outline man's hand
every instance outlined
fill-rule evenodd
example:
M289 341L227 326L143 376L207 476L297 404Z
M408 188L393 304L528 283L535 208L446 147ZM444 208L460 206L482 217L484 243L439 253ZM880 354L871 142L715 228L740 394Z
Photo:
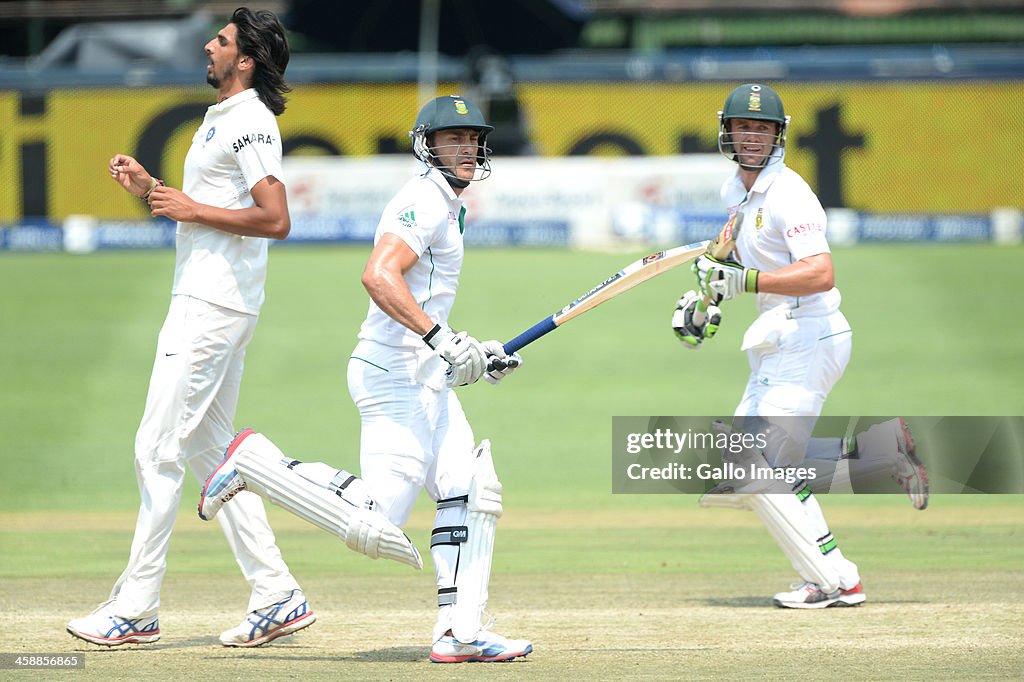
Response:
M496 340L490 340L482 344L487 355L487 364L483 378L492 385L496 385L521 365L523 361L518 353L506 354L502 343Z
M721 310L715 305L709 305L706 311L703 324L696 325L693 320L693 314L701 300L701 296L695 290L689 290L677 301L677 307L672 316L672 328L677 338L689 349L698 350L704 339L710 339L716 334L721 322Z
M109 170L111 177L126 190L137 197L142 198L145 193L150 190L153 184L153 178L137 160L130 156L122 154L117 154L109 161Z
M180 190L164 186L158 186L153 189L148 198L152 217L165 216L173 220L183 222L198 222L199 205Z
M422 338L425 343L450 365L446 375L446 382L449 387L461 386L474 383L480 379L486 366L486 353L482 344L465 332L456 333L446 327L436 326Z
M733 261L720 261L706 254L699 257L692 267L693 271L697 278L700 292L711 300L716 305L726 300L730 300L744 292L756 293L759 270L743 267L740 263Z

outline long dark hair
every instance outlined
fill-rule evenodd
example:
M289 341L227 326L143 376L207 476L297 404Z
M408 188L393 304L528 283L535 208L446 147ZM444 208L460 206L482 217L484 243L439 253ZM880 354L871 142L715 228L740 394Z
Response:
M256 62L252 83L261 101L277 116L284 112L286 104L284 94L292 90L283 77L290 58L290 50L284 29L277 16L269 10L253 11L246 7L240 7L234 11L230 21L238 28L236 41L239 54L252 58Z

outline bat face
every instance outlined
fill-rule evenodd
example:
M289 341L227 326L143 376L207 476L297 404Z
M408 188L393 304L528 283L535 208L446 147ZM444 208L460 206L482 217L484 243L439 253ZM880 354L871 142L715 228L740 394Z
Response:
M626 272L621 270L611 276L581 296L564 307L554 315L560 318L573 309L597 294L599 292L610 286L617 281L623 278Z
M539 322L503 345L506 353L515 352L563 324L634 287L665 272L695 259L707 250L709 243L705 240L651 254L628 265L555 313Z

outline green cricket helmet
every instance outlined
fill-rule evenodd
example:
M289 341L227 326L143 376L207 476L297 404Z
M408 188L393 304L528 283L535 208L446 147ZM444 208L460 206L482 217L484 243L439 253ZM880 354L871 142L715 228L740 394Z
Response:
M416 119L414 128L409 134L413 142L413 154L419 160L438 169L454 187L465 188L470 182L458 177L453 166L442 166L438 154L440 147L434 146L433 134L441 130L461 128L471 129L479 132L477 160L477 169L472 181L487 179L491 173L490 158L490 150L486 145L486 136L495 129L486 122L482 112L477 105L465 98L455 94L436 98L422 107Z
M771 87L759 84L744 84L734 89L727 97L722 111L718 111L719 127L718 142L719 150L729 159L739 164L746 170L757 170L777 161L781 161L784 156L787 130L790 119L785 113L781 98ZM771 147L759 163L752 165L745 165L740 162L739 156L734 149L734 133L729 130L728 120L741 119L769 121L777 124L777 131L771 137ZM747 138L755 137L764 133L744 133Z

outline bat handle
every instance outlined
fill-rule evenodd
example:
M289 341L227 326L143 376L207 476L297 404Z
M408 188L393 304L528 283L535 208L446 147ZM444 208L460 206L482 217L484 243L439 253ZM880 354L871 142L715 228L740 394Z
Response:
M503 348L506 353L510 354L515 352L557 328L557 325L554 320L554 314L539 322L504 344Z
M708 306L711 304L711 300L706 296L699 301L698 301L692 316L692 321L695 326L699 327L704 324L706 318Z

